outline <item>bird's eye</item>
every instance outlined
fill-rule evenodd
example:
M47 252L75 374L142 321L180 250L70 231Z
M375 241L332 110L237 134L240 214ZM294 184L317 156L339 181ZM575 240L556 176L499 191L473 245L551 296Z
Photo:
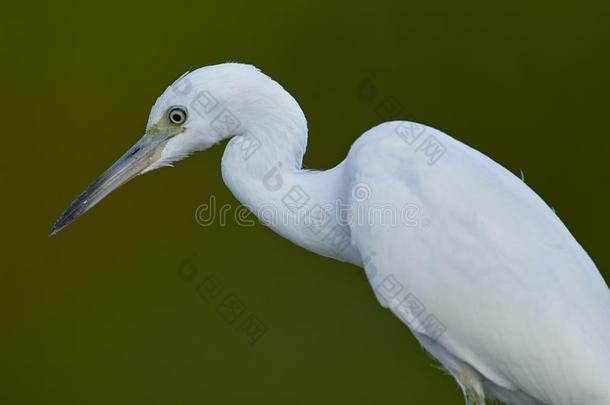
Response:
M186 121L187 117L187 112L185 108L183 107L172 107L169 109L168 116L169 120L174 124L179 125L183 124Z

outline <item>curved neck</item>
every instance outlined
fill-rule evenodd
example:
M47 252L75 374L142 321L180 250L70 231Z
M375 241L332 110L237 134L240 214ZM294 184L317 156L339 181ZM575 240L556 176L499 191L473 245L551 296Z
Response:
M273 125L250 126L242 135L234 136L229 142L223 155L222 164L222 172L225 183L239 201L257 216L259 220L276 232L296 244L308 250L324 256L360 265L360 257L350 243L351 237L344 210L345 204L343 185L343 165L324 171L310 171L301 169L302 151L297 147L300 143L297 138L306 137L306 133L299 133L277 122Z

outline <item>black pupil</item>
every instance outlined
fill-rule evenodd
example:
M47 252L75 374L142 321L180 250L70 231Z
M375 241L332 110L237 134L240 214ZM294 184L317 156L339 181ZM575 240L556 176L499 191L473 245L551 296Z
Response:
M175 122L180 122L182 119L182 115L178 112L174 112L172 115L172 120Z

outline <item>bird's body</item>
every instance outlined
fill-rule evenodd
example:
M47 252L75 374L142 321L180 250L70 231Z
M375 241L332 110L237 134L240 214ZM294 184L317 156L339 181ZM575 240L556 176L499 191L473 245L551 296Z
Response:
M295 100L278 84L248 65L228 64L199 69L179 79L156 103L150 116L147 134L134 149L71 205L53 229L53 234L109 193L104 185L120 175L128 177L160 167L230 137L222 162L223 179L235 196L273 230L310 251L363 267L378 300L410 328L420 343L455 377L470 401L482 401L485 396L513 404L610 404L610 292L594 264L553 211L523 182L487 157L439 131L423 125L406 122L387 122L366 132L353 145L344 161L327 171L303 170L301 165L307 142L307 121ZM143 153L137 173L120 168L124 159L133 159ZM165 121L174 122L176 105L190 116L174 128Z
M368 206L398 206L407 202L421 208L419 224L411 228L381 226L373 224L352 227L353 243L362 253L376 252L369 263L369 278L381 301L409 326L421 343L458 379L489 396L516 403L573 404L610 404L610 295L607 287L592 261L551 209L522 181L487 157L439 131L411 123L388 123L375 128L355 142L346 161L352 184L371 184L370 198L363 202ZM430 136L446 149L435 165L396 134L406 127L423 133L418 140ZM398 281L403 290L383 287L387 278Z

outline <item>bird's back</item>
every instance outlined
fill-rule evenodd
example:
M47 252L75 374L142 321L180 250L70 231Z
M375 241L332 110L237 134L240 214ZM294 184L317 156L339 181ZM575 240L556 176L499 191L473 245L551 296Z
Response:
M359 212L392 212L395 220L391 224L380 215L368 215L368 221L352 219L351 228L353 242L359 250L370 281L379 300L407 324L426 348L455 375L465 370L481 377L481 384L488 395L507 395L518 404L536 400L548 404L610 404L610 293L595 265L553 211L522 181L486 156L433 128L408 122L390 122L371 129L355 142L344 164L351 190L365 187L369 193L364 197L351 192L347 197Z

